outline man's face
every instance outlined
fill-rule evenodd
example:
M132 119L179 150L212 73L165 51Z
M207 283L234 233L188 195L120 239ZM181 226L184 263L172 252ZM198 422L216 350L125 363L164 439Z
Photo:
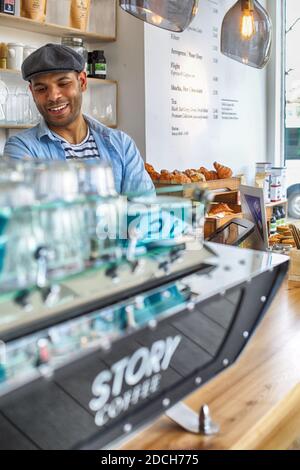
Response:
M85 72L63 72L57 73L41 74L31 79L30 87L36 106L48 125L54 127L66 127L76 120L76 118L80 115L82 102L82 92L86 90L87 82Z

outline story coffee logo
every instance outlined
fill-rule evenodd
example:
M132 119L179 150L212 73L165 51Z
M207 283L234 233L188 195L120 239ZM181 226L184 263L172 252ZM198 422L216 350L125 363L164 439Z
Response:
M90 401L89 406L92 411L96 412L95 419L96 425L100 427L107 423L110 419L114 419L132 406L136 405L141 400L147 398L159 390L161 378L161 372L167 370L170 364L172 358L181 340L181 336L177 335L174 337L167 337L166 339L155 341L150 348L142 347L136 350L131 356L127 356L121 359L112 365L110 369L106 369L100 372L96 377L92 385L92 392L95 397ZM122 393L126 386L129 387Z

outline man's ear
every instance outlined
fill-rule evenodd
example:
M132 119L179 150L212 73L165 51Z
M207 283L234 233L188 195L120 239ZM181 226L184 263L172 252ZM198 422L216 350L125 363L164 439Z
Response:
M83 71L78 74L78 79L80 83L81 91L86 91L87 87L87 77L86 72Z

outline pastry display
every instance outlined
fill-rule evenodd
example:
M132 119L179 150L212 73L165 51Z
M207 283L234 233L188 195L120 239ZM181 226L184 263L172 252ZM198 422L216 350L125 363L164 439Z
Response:
M155 169L151 164L145 162L145 168L148 173L153 181L158 181L163 183L168 182L175 184L183 184L194 183L217 180L220 179L230 178L233 173L231 169L219 163L215 162L214 163L215 170L210 170L202 166L198 169L193 168L182 171L176 170L171 171L164 169L159 173Z
M217 162L214 162L214 167L217 173L218 179L224 179L232 177L233 172L232 171L230 168L223 165Z
M269 236L269 245L271 246L280 244L283 245L289 245L293 247L297 246L296 245L291 229L287 226L281 226L277 227L277 233Z

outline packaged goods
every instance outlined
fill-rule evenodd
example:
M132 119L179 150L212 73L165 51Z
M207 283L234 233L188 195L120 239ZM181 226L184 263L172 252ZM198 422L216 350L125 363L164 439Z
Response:
M20 12L22 17L28 18L36 21L43 22L45 21L46 13L47 0L21 0L21 10Z
M7 44L3 43L0 43L0 68L2 69L6 69L7 65L7 57L8 53L7 48Z
M76 28L85 31L87 28L88 21L90 9L90 0L71 0L70 15L70 27Z
M270 194L271 174L271 170L272 164L268 162L257 162L256 165L255 183L256 187L262 188L264 192L264 199L265 203L269 203L271 199Z
M14 15L15 13L15 0L0 0L0 12L9 14Z

